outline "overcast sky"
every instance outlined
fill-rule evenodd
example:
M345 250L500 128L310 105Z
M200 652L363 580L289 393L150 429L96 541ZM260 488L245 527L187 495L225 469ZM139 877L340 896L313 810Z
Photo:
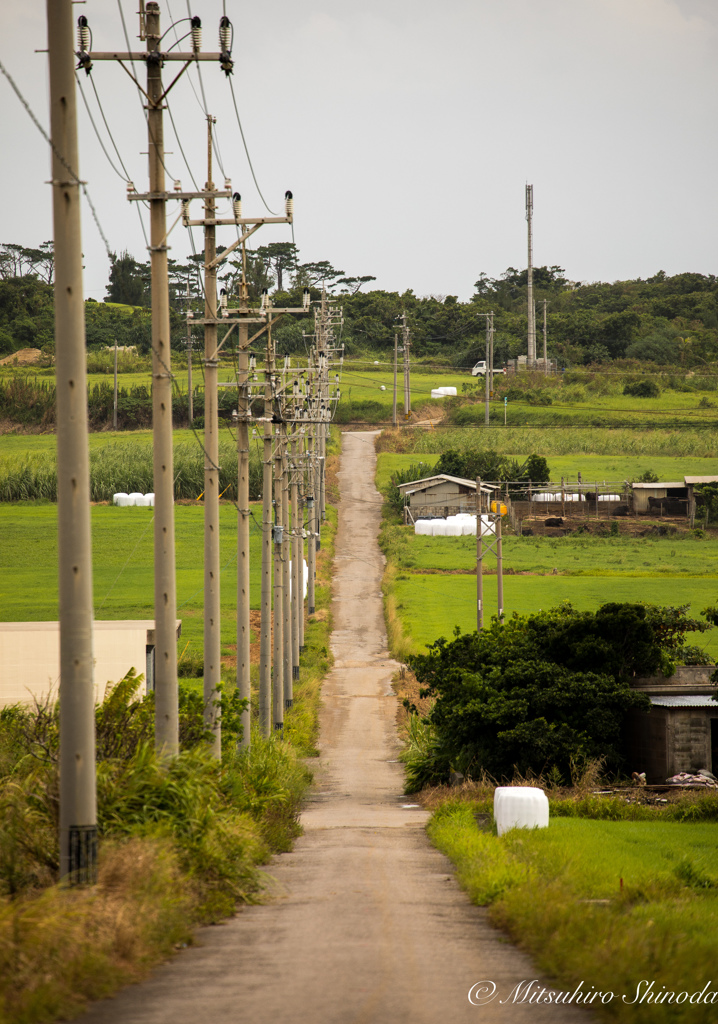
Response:
M295 194L295 239L304 261L327 259L349 275L375 274L377 288L469 297L479 273L499 276L508 266L526 267L525 183L534 185L534 258L536 265L561 265L572 280L612 280L686 271L717 273L718 2L714 0L448 0L276 1L269 3L225 1L235 32L234 86L247 143L260 187L271 209L282 212L285 189ZM52 236L48 149L5 79L0 76L2 131L0 240L33 246ZM48 124L47 54L44 3L4 0L0 57L44 126ZM103 155L78 93L81 169L112 249L148 259L138 215L125 198L125 187ZM120 66L97 61L91 76L120 155L139 191L147 188L146 127L135 87ZM248 217L266 212L251 179L225 77L216 65L204 63L201 72L209 112L216 116L221 159ZM197 184L206 180L205 124L196 69L191 69L170 94L170 108ZM118 6L113 0L90 0L74 9L89 18L95 50L126 49ZM87 207L83 207L86 296L104 298L109 259ZM192 13L202 17L205 50L216 50L222 0L193 0ZM166 117L167 168L187 188L193 187L170 123ZM188 13L184 0L161 1L162 31ZM83 89L106 146L117 164L90 83L82 72ZM184 262L192 247L181 224L170 237L172 257ZM136 0L121 0L133 48L138 48ZM288 228L261 228L256 244L292 239ZM164 81L177 66L167 64Z

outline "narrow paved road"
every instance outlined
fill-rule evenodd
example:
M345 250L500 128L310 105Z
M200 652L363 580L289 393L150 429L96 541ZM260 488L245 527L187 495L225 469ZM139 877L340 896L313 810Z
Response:
M591 1017L581 1008L500 1003L519 982L538 977L529 959L505 942L486 922L485 912L471 905L455 883L449 862L430 845L423 831L427 815L403 796L395 726L396 700L389 682L396 665L387 656L380 588L382 559L376 543L381 500L374 486L375 457L371 433L345 433L339 478L341 494L334 590L333 670L324 687L317 785L302 819L305 831L292 853L275 858L270 869L284 893L271 904L244 909L233 921L200 932L197 944L157 971L150 980L92 1008L81 1020L86 1024L407 1024L462 1024L466 1022L525 1024L588 1022ZM497 998L482 1007L469 1004L468 989L482 981L496 983Z

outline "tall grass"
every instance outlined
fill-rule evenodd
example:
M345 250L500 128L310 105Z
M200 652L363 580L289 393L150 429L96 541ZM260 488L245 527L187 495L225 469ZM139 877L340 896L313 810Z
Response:
M383 431L377 442L377 451L417 454L442 452L450 448L462 450L476 447L493 450L501 454L535 452L545 456L579 454L693 457L718 458L718 432L684 429L678 431L657 429L649 430L612 429L569 427L560 429L493 426L488 428L453 428L428 431L415 429Z
M90 499L96 502L111 501L114 493L134 491L144 493L153 492L152 445L144 443L112 442L90 452ZM0 471L0 501L57 500L57 468L55 454L49 452L34 456L5 460ZM197 499L204 491L204 455L201 431L196 442L184 442L174 446L175 499ZM223 439L219 445L220 465L219 487L226 500L237 500L237 451L232 441ZM261 461L254 447L250 452L250 500L261 498Z
M152 742L154 707L152 696L141 698L136 693L141 677L130 675L120 683L97 709L97 780L100 877L98 885L81 891L58 888L58 706L4 709L0 717L0 1020L28 1024L78 1012L86 998L97 998L142 975L178 941L189 942L191 926L230 915L238 903L254 900L264 883L258 868L276 850L287 850L299 832L298 811L311 777L290 745L274 736L267 740L255 735L250 751L237 752L235 735L228 733L221 763L211 757L205 746L201 699L191 693L180 703L182 751L175 759L157 759Z

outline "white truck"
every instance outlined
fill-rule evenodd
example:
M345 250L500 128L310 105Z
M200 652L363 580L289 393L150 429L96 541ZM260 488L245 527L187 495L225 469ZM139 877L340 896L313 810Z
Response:
M487 371L487 365L485 360L479 360L474 366L471 372L472 376L478 376L480 375L485 376ZM494 368L494 373L499 374L501 373L506 374L506 367L498 369Z

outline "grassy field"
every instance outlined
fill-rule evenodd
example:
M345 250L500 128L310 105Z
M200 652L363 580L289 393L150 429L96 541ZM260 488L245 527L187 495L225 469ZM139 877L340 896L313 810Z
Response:
M718 577L718 537L708 536L702 538L686 533L668 537L593 536L589 535L558 537L522 537L508 536L503 539L503 556L504 572L551 573L555 570L565 576L636 577L662 577L656 585L665 587L665 577ZM426 570L476 572L476 537L431 537L414 535L412 527L395 526L385 528L385 544L397 566L419 572ZM488 556L488 568L495 569L494 554Z
M477 447L494 450L500 454L535 453L545 456L550 463L556 456L568 456L576 460L578 469L584 455L626 457L718 459L718 432L709 430L656 428L646 430L595 428L576 426L557 428L534 426L528 427L494 426L457 428L385 430L377 444L377 451L407 454L420 459L426 454L436 454L451 448Z
M94 506L92 512L95 616L99 619L154 618L152 508ZM57 506L52 504L0 505L0 534L4 538L0 551L0 621L57 620L58 613L57 550ZM179 652L201 656L203 644L203 507L181 506L175 507L177 597L178 617L183 621ZM236 509L222 503L220 511L222 645L236 643ZM261 517L261 507L255 509L250 531L250 591L252 608L259 608L261 569L261 534L255 518Z
M656 604L689 605L691 614L696 618L702 608L715 604L718 599L718 578L714 575L709 577L686 577L675 579L642 577L570 576L504 576L504 609L507 616L513 613L526 614L556 606L565 600L580 610L596 610L602 603L648 601ZM396 610L406 636L410 637L416 650L421 651L440 636L451 638L456 625L465 633L476 629L476 576L414 573L410 575L398 572L393 585ZM497 614L497 577L484 575L484 621ZM693 636L688 641L704 649L714 660L718 659L718 629L713 628L707 632Z
M56 454L57 437L54 432L43 434L0 434L0 457L25 458ZM89 446L91 451L99 449L108 444L114 443L121 444L152 443L152 430L138 430L136 431L110 431L94 432L89 434ZM195 433L189 429L178 429L173 432L173 441L175 445L184 442L196 443ZM203 433L200 429L198 433L201 439Z
M666 391L657 399L639 399L625 395L591 396L588 400L567 403L561 402L560 391L551 404L546 406L534 405L518 400L509 400L505 407L501 400L490 402L490 420L491 424L525 425L564 427L581 425L603 427L607 426L620 427L630 426L636 429L652 429L666 424L680 428L698 426L714 429L718 421L717 403L706 399L703 395ZM483 402L461 405L454 399L448 406L452 420L459 426L483 425L485 415Z
M603 1019L635 1024L684 1023L706 1024L715 1020L715 1006L688 999L707 985L716 992L714 938L718 924L718 823L687 823L663 820L641 821L601 821L552 817L548 830L515 830L500 838L478 827L474 804L454 801L443 804L428 825L435 844L456 863L460 881L474 902L490 906L490 918L531 953L540 969L554 978L559 991L573 992L580 981L585 994L596 988L607 997L590 1005ZM655 997L665 992L688 993L678 1001L658 1002ZM509 990L497 993L497 998L513 1001ZM651 981L654 1000L645 995Z
M576 482L579 471L584 482L617 482L637 480L649 469L662 481L677 481L688 475L718 475L718 458L703 458L693 457L681 458L666 456L581 455L554 455L549 457L550 478L552 482L560 483L562 477L568 482ZM387 486L393 473L421 462L432 468L439 457L438 453L409 454L382 452L378 457L376 481L379 490ZM532 453L526 451L522 453L510 452L505 454L520 461ZM544 454L539 450L535 454ZM478 434L477 443L481 440Z

